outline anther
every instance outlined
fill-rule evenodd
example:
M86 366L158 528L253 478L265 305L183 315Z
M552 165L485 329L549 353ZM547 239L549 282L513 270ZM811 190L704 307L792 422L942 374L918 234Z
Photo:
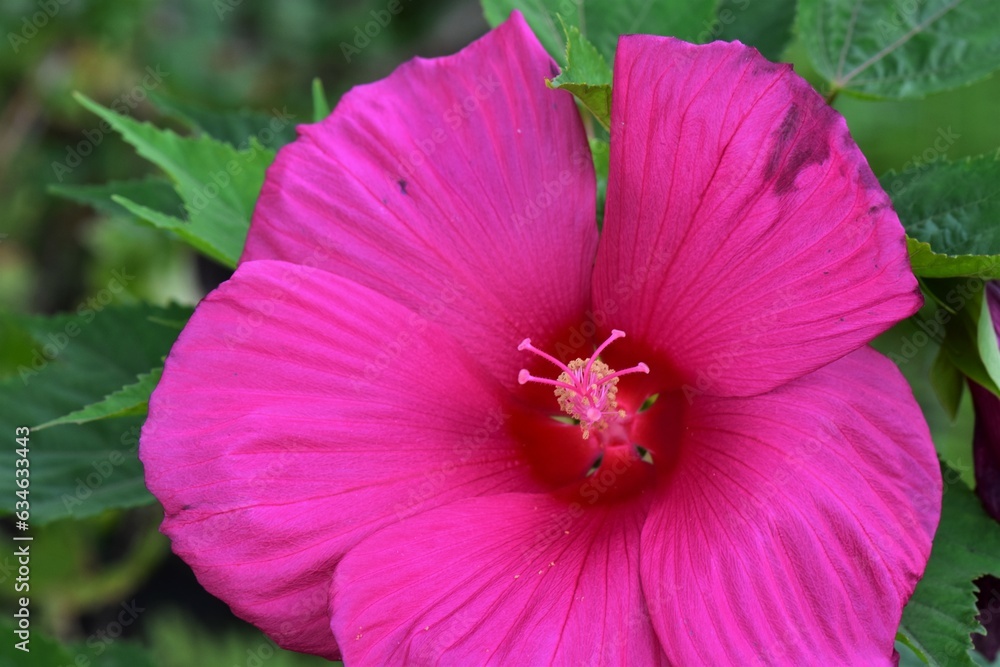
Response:
M561 408L572 417L580 422L584 438L588 438L591 431L605 429L611 420L625 417L625 412L617 408L616 398L618 381L621 376L637 372L648 373L650 368L643 362L621 371L613 371L603 362L598 360L599 355L614 341L625 336L624 331L612 330L611 335L599 345L588 359L576 359L567 365L532 345L530 338L525 338L518 346L519 351L529 351L555 365L561 372L556 380L533 376L525 369L521 369L518 375L518 383L535 382L555 387L554 393Z

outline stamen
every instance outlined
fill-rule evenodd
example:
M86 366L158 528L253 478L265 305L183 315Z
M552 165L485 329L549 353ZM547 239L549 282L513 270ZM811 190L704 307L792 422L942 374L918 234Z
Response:
M556 380L533 376L525 369L521 369L518 376L518 383L535 382L555 387L554 393L560 406L566 413L579 422L586 440L592 430L603 430L612 420L626 417L625 411L618 409L616 399L618 381L621 376L637 372L649 373L649 367L644 363L619 371L614 371L597 357L614 341L625 336L621 330L612 330L611 335L597 347L591 356L586 360L578 358L566 365L550 355L532 346L529 338L524 339L517 347L522 351L527 350L553 364L562 371Z
M611 334L594 352L591 357L586 369L587 374L591 371L591 367L593 363L605 348L615 340L625 337L625 333L623 331L614 329L616 330L612 330Z
M521 351L527 350L549 361L563 371L568 373L571 372L567 366L554 357L532 346L530 338L525 338L518 346L518 350Z
M525 369L521 369L518 378L519 384L525 384L530 381L540 383L571 390L575 390L574 386L557 380L553 380L546 378L540 378L532 375Z
M604 382L624 375L639 372L647 374L649 373L649 367L645 363L641 362L633 367L619 371L614 372L602 379Z

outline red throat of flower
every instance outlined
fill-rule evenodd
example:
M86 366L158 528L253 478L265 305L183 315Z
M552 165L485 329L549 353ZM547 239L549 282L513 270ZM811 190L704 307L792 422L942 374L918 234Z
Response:
M625 337L625 332L613 329L611 335L599 345L588 359L577 358L567 364L532 346L530 338L524 339L517 348L522 351L528 351L549 361L562 371L556 380L533 376L525 369L521 369L518 378L520 384L535 382L552 386L559 405L566 414L579 422L584 440L589 438L591 432L598 432L626 417L625 411L618 408L616 399L619 377L638 372L649 373L649 367L644 363L616 372L597 357L615 340Z

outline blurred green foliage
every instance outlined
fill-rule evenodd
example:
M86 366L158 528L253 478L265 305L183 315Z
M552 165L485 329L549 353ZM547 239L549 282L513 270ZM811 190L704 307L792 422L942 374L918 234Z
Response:
M73 311L123 267L135 276L115 305L176 302L191 306L228 272L194 256L191 250L154 229L137 225L120 209L95 210L53 194L51 189L138 178L154 170L114 133L102 131L99 120L72 99L76 90L104 105L185 133L200 125L208 134L213 113L243 109L269 113L286 107L298 123L312 121L311 82L318 76L333 103L350 86L380 78L412 55L434 56L456 51L487 29L477 0L404 0L402 12L372 37L360 33L385 0L290 0L279 4L247 0L125 0L111 4L86 0L5 0L0 13L0 202L0 310L37 313ZM35 531L38 629L98 664L132 664L127 641L106 646L98 637L131 601L152 610L121 631L130 641L145 644L159 667L254 664L254 659L276 667L327 663L280 651L204 592L156 531L157 508L110 512L81 521L58 521ZM995 78L942 95L914 101L875 102L840 96L835 102L877 175L918 170L932 160L990 153L1000 147L1000 126L994 117L1000 97L1000 79ZM901 365L927 415L937 444L948 464L971 479L971 408L964 400L954 421L940 406L928 379L938 347L932 342L917 349ZM791 29L754 5L726 0L726 18L704 26L703 34L760 41L772 58L783 52L801 74L823 87L799 40L785 45ZM916 328L908 322L878 341L883 352L900 352L912 343ZM62 660L64 648L39 641L38 660ZM0 581L9 581L11 564L0 556ZM155 96L170 115L161 115L148 99ZM0 599L7 603L12 588L0 586Z
M438 0L409 5L355 54L346 58L340 44L356 44L357 33L385 3L378 0L296 0L278 4L247 0L218 0L214 2L134 0L120 2L11 0L0 5L0 149L0 234L7 234L0 246L0 307L49 313L73 308L81 296L107 282L111 268L125 262L141 274L130 290L135 297L163 303L172 298L193 303L205 289L194 280L192 256L160 233L125 224L48 194L49 185L96 184L152 171L119 137L101 130L98 119L71 98L75 90L141 120L161 120L148 99L149 92L211 111L288 109L298 123L311 121L310 84L320 76L333 100L351 86L382 77L411 55L438 55L457 50L487 29L477 5L465 0Z

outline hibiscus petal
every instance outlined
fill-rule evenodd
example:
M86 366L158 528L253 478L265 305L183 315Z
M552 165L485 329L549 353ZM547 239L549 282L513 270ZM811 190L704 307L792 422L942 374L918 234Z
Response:
M652 630L640 587L638 570L639 538L646 507L635 503L612 506L575 504L544 495L511 494L461 501L419 515L374 534L349 552L337 569L334 585L333 629L341 643L347 665L665 665L665 658Z
M262 628L283 646L331 657L337 649L329 628L328 597L333 568L343 552L375 529L422 510L472 495L534 489L518 446L507 433L506 392L447 334L389 299L326 271L275 261L244 262L232 278L200 304L169 356L162 380L152 397L140 449L148 486L167 513L162 528L208 590L229 603L237 614Z
M299 127L300 139L281 150L269 171L254 216L242 261L271 258L315 265L369 286L452 331L507 386L514 387L522 359L515 347L527 335L545 346L582 318L590 298L590 275L596 250L595 181L589 147L571 94L546 88L545 79L559 72L517 11L509 21L452 57L407 62L383 81L358 87L345 95L330 117L319 124Z
M988 390L970 380L969 385L975 411L975 428L973 442L973 450L976 484L976 491L986 510L995 520L1000 521L1000 399ZM1000 281L988 281L986 285L984 297L986 299L995 332L1000 338Z
M615 65L610 166L605 224L594 275L594 305L618 327L651 349L650 355L675 372L677 382L713 395L753 395L773 388L853 351L919 307L921 300L908 261L902 227L841 117L787 65L775 65L739 43L696 46L669 38L625 35L619 44Z
M975 426L973 442L974 467L976 483L976 492L988 514L1000 522L1000 399L990 391L971 381L969 385L975 411Z
M680 665L894 665L893 641L903 608L924 569L939 516L942 482L930 435L910 389L893 364L867 347L833 364L770 393L749 399L700 397L692 406L678 466L653 504L642 535L642 579L656 630L670 659Z

